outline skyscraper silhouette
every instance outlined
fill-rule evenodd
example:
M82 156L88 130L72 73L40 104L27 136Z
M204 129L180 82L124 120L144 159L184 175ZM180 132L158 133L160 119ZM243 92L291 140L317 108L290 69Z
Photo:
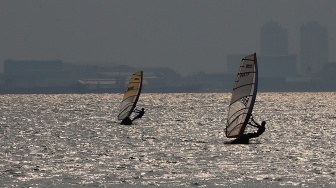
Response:
M280 26L278 22L270 21L262 25L260 34L261 44L261 53L258 57L260 77L275 78L281 78L286 79L284 78L295 76L297 72L297 68L296 55L288 54L288 34L287 30Z
M288 37L287 30L283 28L276 22L271 21L264 24L261 28L261 55L287 55L288 53Z
M305 23L301 28L300 33L300 46L301 52L300 51L301 65L300 63L301 70L302 75L310 75L319 71L323 69L324 65L328 62L328 33L326 28L320 26L318 22L312 22Z

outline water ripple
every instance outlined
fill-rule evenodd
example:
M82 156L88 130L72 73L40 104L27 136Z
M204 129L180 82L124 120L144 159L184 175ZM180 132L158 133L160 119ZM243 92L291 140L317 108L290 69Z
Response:
M0 142L0 165L1 169L0 182L5 186L47 186L56 187L107 186L145 187L150 186L179 187L198 186L221 187L225 186L236 187L308 187L334 187L336 180L335 146L336 98L335 93L259 93L253 115L258 121L267 120L267 131L249 145L224 145L223 142L228 140L223 134L230 97L230 93L214 93L192 94L183 93L179 94L143 94L138 105L146 109L145 116L130 126L121 126L116 118L122 94L52 95L1 95Z

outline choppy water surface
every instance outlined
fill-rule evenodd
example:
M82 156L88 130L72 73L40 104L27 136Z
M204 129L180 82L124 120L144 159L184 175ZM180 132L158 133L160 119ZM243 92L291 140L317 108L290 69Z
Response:
M336 112L335 107L336 93L260 93L257 98L254 114L257 121L267 120L267 130L261 137L256 139L249 145L224 145L223 142L228 140L223 132L231 93L215 93L213 94L144 94L140 97L139 106L146 109L145 116L130 126L120 125L116 118L122 94L78 95L1 95L0 110L0 184L6 187L18 186L41 187L79 187L83 186L134 187L160 186L165 187L221 187L225 186L238 187L292 187L334 187L336 183L335 139L336 131Z

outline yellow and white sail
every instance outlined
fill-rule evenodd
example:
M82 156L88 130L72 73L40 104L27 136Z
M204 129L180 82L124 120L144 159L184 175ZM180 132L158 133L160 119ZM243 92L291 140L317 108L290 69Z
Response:
M143 79L143 71L140 71L133 74L129 82L126 90L123 97L122 101L120 105L120 110L118 115L118 119L121 120L122 120L127 117L130 117L135 108L141 92Z

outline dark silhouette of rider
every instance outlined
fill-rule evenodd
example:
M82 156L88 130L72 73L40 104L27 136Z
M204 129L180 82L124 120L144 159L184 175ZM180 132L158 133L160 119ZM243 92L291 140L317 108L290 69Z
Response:
M230 142L230 144L249 144L249 140L252 138L254 138L258 137L262 134L264 133L265 129L266 122L264 121L262 121L261 125L254 121L253 117L251 117L252 122L247 123L254 127L256 127L258 128L257 132L244 134L235 139ZM254 124L251 123L253 122Z
M141 118L142 118L142 117L145 113L144 108L140 109L142 110L137 110L137 108L134 112L138 114L133 118L132 122L133 121L136 119Z

